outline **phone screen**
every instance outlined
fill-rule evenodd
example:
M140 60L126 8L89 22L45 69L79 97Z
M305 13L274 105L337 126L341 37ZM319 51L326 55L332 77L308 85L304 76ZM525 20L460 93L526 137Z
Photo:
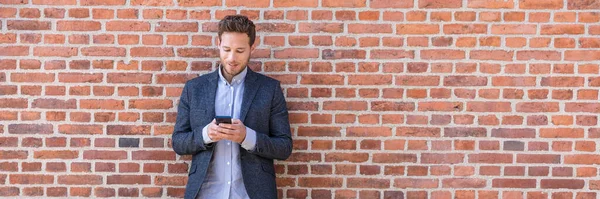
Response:
M232 123L231 119L233 119L229 116L217 116L215 117L216 123L217 125L221 123L231 124Z

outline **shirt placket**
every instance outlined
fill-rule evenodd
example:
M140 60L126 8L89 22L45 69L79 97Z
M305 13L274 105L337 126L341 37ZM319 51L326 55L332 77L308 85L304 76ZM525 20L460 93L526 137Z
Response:
M233 156L232 151L233 151L232 146L232 141L228 140L227 140L227 148L228 148L227 152L228 152L226 157L229 157L227 158L227 162L226 164L229 171L228 179L228 183L230 190L230 195L231 193L232 184L233 178L233 172L232 161ZM229 84L228 85L228 113L229 111L231 117L233 118L233 113L234 93L234 89L233 85Z

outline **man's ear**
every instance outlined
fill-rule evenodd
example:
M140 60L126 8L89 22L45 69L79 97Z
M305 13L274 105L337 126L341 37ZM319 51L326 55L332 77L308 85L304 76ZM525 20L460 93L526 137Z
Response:
M257 44L259 42L254 42L254 43L251 47L251 53L254 52L255 48L256 50Z
M216 40L216 44L219 49L220 47L220 42L221 42L219 37L217 37Z

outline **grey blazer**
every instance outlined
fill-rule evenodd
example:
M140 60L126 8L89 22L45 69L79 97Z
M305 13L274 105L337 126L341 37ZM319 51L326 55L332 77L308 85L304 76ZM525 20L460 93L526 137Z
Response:
M248 151L240 146L241 168L245 187L250 198L255 199L261 198L268 199L277 199L277 192L273 159L284 160L288 158L292 151L292 141L285 99L279 81L248 69L240 114L240 120L248 127L257 132L257 139L254 151ZM193 155L185 195L185 199L191 199L196 197L204 180L213 152L213 144L205 145L203 141L202 128L211 122L215 116L215 109L214 105L219 71L215 71L187 81L183 89L178 107L178 111L172 139L173 150L180 155Z

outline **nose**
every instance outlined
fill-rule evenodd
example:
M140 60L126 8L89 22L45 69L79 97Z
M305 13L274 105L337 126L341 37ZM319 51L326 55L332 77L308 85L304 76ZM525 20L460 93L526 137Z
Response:
M233 53L229 53L226 58L227 61L230 62L235 60L235 53L231 52Z

